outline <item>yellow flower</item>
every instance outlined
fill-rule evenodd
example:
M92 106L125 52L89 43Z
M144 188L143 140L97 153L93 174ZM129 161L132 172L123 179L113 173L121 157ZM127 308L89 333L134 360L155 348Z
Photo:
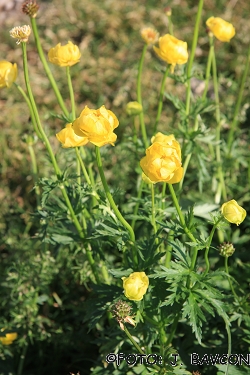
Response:
M12 83L16 80L17 76L17 67L16 63L13 64L7 61L3 60L1 61L0 62L0 88L5 87L11 87Z
M72 124L70 123L68 124L67 124L65 128L60 131L60 132L56 134L57 139L62 143L62 147L64 148L77 147L86 145L88 142L88 138L83 136L80 136L76 135L72 127Z
M151 28L143 28L141 31L141 36L145 42L149 45L149 44L153 44L156 43L159 37L159 34L155 29Z
M55 47L50 49L48 53L48 58L51 63L58 65L62 67L67 66L72 66L80 61L81 54L79 48L70 41L67 42L69 43L64 46L61 46L61 43L57 44Z
M123 282L123 287L125 292L125 296L129 299L134 301L138 301L142 300L143 296L146 292L149 285L149 280L145 273L146 272L135 272L131 274L130 274L128 278L124 277L122 278Z
M181 166L181 149L179 143L175 139L174 135L166 136L161 133L157 133L152 139L153 144L146 149L146 156L140 160L140 165L143 171L149 179L153 182L166 182L170 184L178 183L182 179L183 173L183 169Z
M158 48L154 46L154 50L159 57L163 60L172 65L171 70L173 72L176 64L180 64L181 65L186 63L188 59L187 44L187 43L180 40L169 34L167 34L162 37L159 38L159 48Z
M97 109L98 110L90 109L86 106L77 119L73 123L73 129L76 135L83 137L87 137L90 142L99 147L108 144L114 145L115 140L116 141L117 137L113 130L118 127L119 123L118 119L112 111L106 109L104 105Z
M6 332L5 337L0 337L0 341L1 341L3 345L8 345L12 344L13 341L16 340L17 336L17 333L15 332L11 333L7 333Z
M206 22L207 26L217 39L223 42L230 42L231 38L233 38L235 34L235 30L234 26L230 23L224 20L219 17L210 17Z
M246 216L246 210L240 206L238 204L235 200L230 200L222 205L221 208L222 214L226 220L237 225L237 226L243 222Z
M31 33L31 29L29 25L23 25L25 26L20 26L12 28L10 31L10 36L15 39L18 39L16 43L16 44L20 44L22 42L27 42L30 34Z

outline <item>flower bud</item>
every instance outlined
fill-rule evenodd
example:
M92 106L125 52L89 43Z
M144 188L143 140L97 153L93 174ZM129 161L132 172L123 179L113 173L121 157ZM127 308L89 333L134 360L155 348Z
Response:
M229 42L233 38L235 34L235 30L234 26L230 23L224 20L219 17L210 17L206 22L206 24L211 31L217 39L223 42Z
M72 66L79 62L80 60L81 54L79 48L70 41L67 42L69 43L64 46L61 46L61 43L57 44L55 47L50 49L48 53L48 58L50 62L54 64L62 67L67 66Z
M173 14L172 13L171 6L170 8L169 6L164 9L166 15L169 17Z
M151 44L155 44L158 40L159 36L159 34L155 29L151 28L143 28L141 31L141 36L145 42L149 45Z
M187 44L187 43L180 40L169 34L164 35L164 36L159 38L159 48L158 48L154 46L154 50L159 57L163 60L172 65L171 69L172 73L177 63L181 65L186 63L188 59Z
M143 296L146 292L149 285L149 280L145 273L146 272L133 272L128 278L124 277L122 278L123 282L123 286L125 294L125 296L129 299L134 301L138 301L142 300Z
M17 76L17 67L16 63L13 64L5 60L1 60L3 61L0 61L0 88L5 87L11 87L12 83L16 80Z
M221 210L222 214L226 220L237 225L237 226L243 222L246 216L246 210L240 206L238 204L235 200L231 200L225 203L221 206Z
M225 257L229 257L229 256L233 255L233 254L235 250L235 249L233 245L234 244L227 242L229 243L224 242L226 243L221 244L219 248L220 254L221 255Z
M132 101L132 102L127 103L126 107L126 111L129 116L134 116L138 115L142 112L142 108L143 109L141 104L136 101Z

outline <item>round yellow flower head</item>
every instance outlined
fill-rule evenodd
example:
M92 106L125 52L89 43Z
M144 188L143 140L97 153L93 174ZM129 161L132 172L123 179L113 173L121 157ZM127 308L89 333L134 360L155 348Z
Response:
M149 285L149 280L145 273L146 272L135 272L131 274L130 274L128 278L124 277L122 278L123 282L123 286L125 294L125 295L129 300L138 301L142 300L143 297L146 292Z
M3 345L11 345L14 340L16 340L17 336L17 333L15 332L11 333L7 333L6 332L5 337L0 337L0 343L1 341ZM3 331L2 329L1 331Z
M12 28L10 31L10 36L15 39L18 39L16 43L16 44L20 44L22 42L27 42L30 34L31 33L31 29L29 25L23 25L25 26L20 26Z
M230 40L234 37L235 33L235 29L233 25L219 17L210 17L206 22L207 26L217 39L223 42L230 42Z
M143 109L141 104L136 101L130 101L132 102L128 102L126 106L126 111L129 116L134 116L139 115L142 111Z
M104 105L97 109L98 110L90 109L86 106L77 119L73 123L73 129L76 134L81 137L87 137L90 142L99 147L109 144L113 145L117 138L117 137L113 130L118 127L119 123L118 119L112 111L106 109Z
M56 65L58 65L62 67L67 66L72 66L80 61L81 54L79 48L70 41L69 40L67 45L61 46L61 43L57 44L55 47L50 49L48 53L48 58L50 62Z
M231 200L225 203L221 206L221 210L222 214L226 220L237 225L237 226L243 222L246 216L246 210L240 206L238 204L235 200Z
M154 50L158 56L169 64L171 64L171 72L173 72L176 65L176 64L180 64L181 65L186 63L188 59L187 43L180 40L169 34L167 34L162 37L159 38L159 48L158 48L154 46Z
M159 36L159 34L155 29L151 28L143 28L141 31L141 36L145 42L149 45L151 44L155 44L158 40Z
M1 61L0 62L0 88L5 87L11 87L12 83L16 80L17 76L17 67L16 63L13 64L7 61L3 60Z
M68 124L67 124L65 128L60 131L60 132L56 134L57 139L62 143L62 147L65 148L77 147L86 145L88 142L88 138L83 136L80 136L76 135L72 127L72 124L70 123Z
M150 140L154 143L146 149L146 156L140 160L140 165L146 176L153 182L166 182L170 184L178 183L182 179L183 173L183 169L181 166L181 149L179 143L175 139L174 135L167 136L160 133L158 133Z

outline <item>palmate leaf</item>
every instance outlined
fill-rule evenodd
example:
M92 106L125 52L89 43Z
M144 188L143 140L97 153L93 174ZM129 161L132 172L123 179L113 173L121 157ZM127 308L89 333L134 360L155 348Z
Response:
M203 320L205 323L206 319L203 313L196 300L196 296L191 292L190 293L188 299L184 304L184 306L182 316L184 318L188 317L190 320L190 324L195 335L199 343L201 344L202 330L201 330Z

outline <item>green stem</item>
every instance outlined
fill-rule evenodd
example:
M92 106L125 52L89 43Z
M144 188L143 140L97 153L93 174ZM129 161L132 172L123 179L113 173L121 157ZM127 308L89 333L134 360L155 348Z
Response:
M224 320L226 327L228 338L228 357L230 357L232 350L232 344L231 333L230 328L228 323L224 318ZM225 375L228 375L229 367L229 361L227 361L226 372L225 370Z
M134 347L136 348L139 353L146 356L146 355L142 350L140 347L133 338L129 331L128 330L124 324L124 331L128 338L131 342ZM158 371L162 370L161 369L160 367L154 364L154 365L151 366Z
M175 207L177 211L182 227L187 236L191 239L191 241L196 243L197 242L195 238L186 225L185 220L180 208L174 189L172 185L168 183L169 187L170 193ZM193 250L191 261L191 271L194 270L198 253L198 249L197 247L193 247L192 252Z
M152 182L151 187L151 197L152 207L152 211L151 220L154 231L155 237L157 233L157 227L155 219L155 198L154 189L154 185ZM158 245L159 242L157 237L155 240L156 245Z
M227 141L228 150L228 154L230 157L234 135L234 134L238 124L238 116L242 101L243 93L245 84L249 69L250 61L250 46L249 46L247 55L247 59L242 77L238 95L237 94L237 99L234 113L232 122L230 128Z
M212 59L213 81L215 98L216 108L215 112L216 122L217 123L216 128L216 144L215 148L216 152L216 160L218 167L217 166L217 171L220 183L219 184L218 189L222 189L222 195L225 202L227 199L226 187L225 185L224 176L222 168L221 153L221 146L220 142L221 132L221 116L220 111L219 90L218 85L217 70L215 53L213 53ZM210 45L213 45L213 36L209 38L210 40ZM217 202L218 200L219 202L220 198L218 195Z
M92 185L90 178L86 169L83 161L80 154L79 149L78 147L75 147L76 157L77 155L77 160L79 161L82 171L87 182L89 186L93 186Z
M138 213L139 208L140 204L139 200L141 199L143 187L144 183L142 179L143 178L141 178L139 187L137 197L137 202L134 209L133 215L136 216ZM135 217L132 221L131 226L133 229L133 231L135 226L136 220L136 219Z
M229 272L228 263L228 257L225 257L225 268L226 272L228 275L229 276L228 279L231 290L237 302L238 301L239 303L239 299L237 294L236 293L231 280Z
M170 264L171 260L172 252L173 247L172 246L170 243L167 243L166 248L166 254L165 263L165 267L170 268ZM167 241L173 241L174 239L174 231L172 230L170 230L167 236Z
M142 53L139 64L137 80L137 99L138 103L142 105L141 88L141 80L143 64L144 61L147 48L147 44L145 44L143 48ZM144 119L144 115L143 110L139 115L141 129L144 145L145 148L149 147L148 146L148 142L145 124Z
M169 66L168 66L165 71L164 75L162 79L160 91L160 95L159 99L158 108L157 114L154 126L154 134L156 133L158 124L161 116L163 104L164 91L165 87L166 80L168 76L169 70L170 69Z
M202 12L203 4L203 0L199 0L198 8L197 13L194 31L193 35L193 39L190 56L189 59L187 69L187 80L186 101L186 114L188 117L190 112L191 92L191 72L195 54L195 52L197 45L199 30L199 26Z
M210 47L209 51L207 64L206 68L205 81L205 88L202 95L202 101L204 101L207 95L207 93L209 86L210 77L212 61L214 52L214 45L210 43Z
M23 369L23 367L27 351L28 347L28 345L26 344L24 344L22 352L20 358L17 371L17 375L22 375Z
M64 114L67 118L69 117L69 113L65 106L64 102L61 95L54 78L49 67L43 51L38 33L36 22L35 18L30 17L30 20L33 32L35 38L35 42L38 52L39 56L52 87L56 96L58 102Z
M28 147L31 159L32 171L33 178L35 185L35 189L37 205L37 208L39 208L41 204L40 194L40 190L38 184L37 186L38 178L38 172L36 158L32 142L29 142L28 140Z
M34 115L38 128L46 147L48 152L54 169L58 180L60 181L62 177L62 174L56 160L50 143L40 121L40 119L35 102L31 88L29 79L27 59L26 43L22 42L23 60L23 64L25 81L27 90ZM61 190L66 204L70 213L73 222L76 228L81 239L83 240L85 236L81 226L76 216L73 208L70 201L63 182L59 186ZM100 282L99 275L96 269L94 260L92 256L92 252L87 249L86 254L92 270L98 284Z
M72 117L72 121L74 121L76 117L75 108L74 89L73 91L73 89L71 77L70 72L70 67L68 66L67 65L66 70L67 78L69 90L71 103Z
M174 35L173 28L173 24L171 15L167 14L168 22L169 34L173 36Z
M35 133L37 134L38 138L42 139L42 137L37 126L33 110L31 103L29 99L29 98L21 87L22 86L20 86L14 82L14 84L22 95L26 102L29 108L30 113L32 122L34 129Z
M177 327L181 312L179 311L177 315L176 315L172 325L171 326L171 331L169 335L167 340L166 345L167 346L171 344L174 337L174 335L176 331Z
M128 231L130 235L130 239L134 244L135 242L135 237L134 232L130 225L128 223L124 218L120 212L114 201L109 189L104 173L101 159L100 150L98 146L95 147L96 152L96 156L97 164L99 172L102 182L107 198L114 212L118 219Z
M204 258L205 256L206 269L204 273L204 277L208 273L210 269L210 265L208 257L209 252L211 244L214 234L215 231L219 223L223 218L223 216L221 216L214 224L210 234L208 242L205 249L205 253Z

